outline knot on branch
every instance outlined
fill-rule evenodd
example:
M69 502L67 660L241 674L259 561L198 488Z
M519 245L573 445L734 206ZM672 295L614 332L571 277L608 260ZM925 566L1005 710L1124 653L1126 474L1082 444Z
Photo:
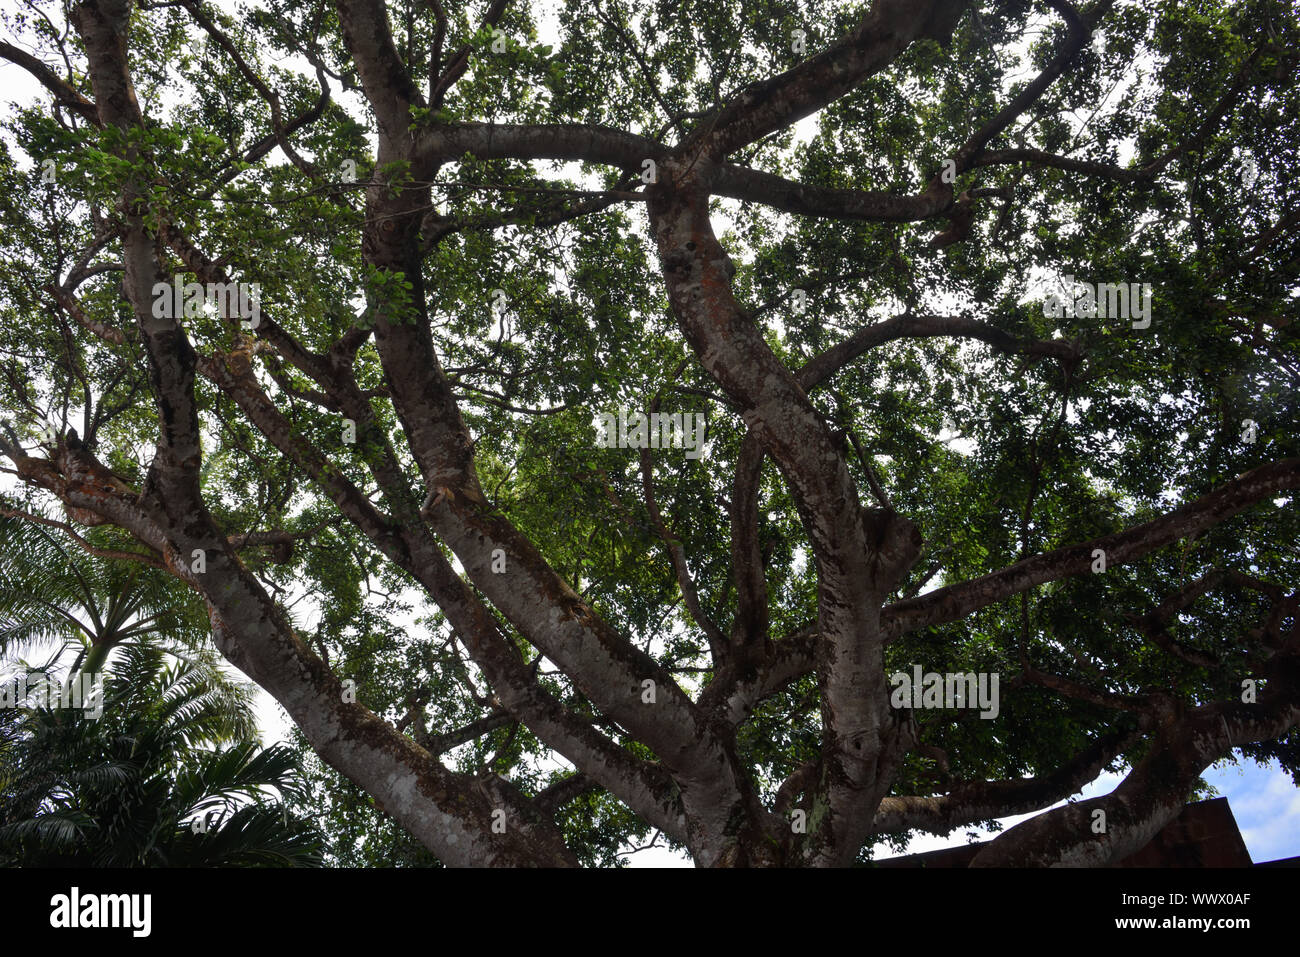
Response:
M942 249L965 240L969 236L974 218L973 199L969 190L962 192L948 212L949 227L932 238L928 244L931 249Z
M914 523L890 508L881 507L864 510L864 526L869 547L872 552L873 576L876 587L885 592L894 590L919 557L924 538Z

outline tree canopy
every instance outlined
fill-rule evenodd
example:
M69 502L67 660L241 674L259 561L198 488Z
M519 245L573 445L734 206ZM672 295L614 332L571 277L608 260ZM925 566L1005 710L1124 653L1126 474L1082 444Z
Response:
M1041 810L981 850L975 865L1109 864L1131 854L1176 816L1210 764L1239 755L1278 762L1300 781L1300 715L1296 279L1300 256L1300 19L1284 0L758 2L261 0L257 3L26 0L4 15L0 54L40 86L7 112L0 169L0 449L10 479L0 509L96 557L174 576L202 603L217 650L281 703L323 765L314 797L342 861L493 866L615 864L630 846L663 839L703 866L848 866L888 843ZM1052 808L1109 769L1125 776L1113 793Z

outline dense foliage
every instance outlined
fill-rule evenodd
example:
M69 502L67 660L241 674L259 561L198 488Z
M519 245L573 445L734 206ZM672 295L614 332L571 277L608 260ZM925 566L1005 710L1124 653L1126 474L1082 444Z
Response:
M123 649L110 665L97 708L69 708L28 701L0 713L0 865L58 867L314 866L320 863L319 838L304 821L290 818L284 801L301 795L300 773L294 751L280 744L264 749L257 743L247 694L234 693L212 662L194 661L168 664L166 653L150 646L134 645ZM33 675L47 672L23 671L24 688L30 687ZM49 681L65 681L54 671Z
M1134 851L1194 793L1206 766L1234 755L1276 760L1300 781L1297 462L1300 21L1283 0L920 2L419 2L30 2L5 14L3 55L42 86L8 112L0 171L0 409L12 483L3 512L183 581L202 604L222 653L281 701L319 757L306 801L330 834L332 860L347 864L616 864L630 846L665 840L704 864L848 864L920 830L941 833L1063 801L1107 768L1129 775L1116 793L1046 813L998 838L983 863L1107 863ZM1000 675L999 712L892 707L890 674L924 672ZM704 415L704 449L602 447L593 420L618 411ZM156 284L257 283L257 316L214 307L161 315ZM1051 314L1060 278L1130 286L1132 315Z

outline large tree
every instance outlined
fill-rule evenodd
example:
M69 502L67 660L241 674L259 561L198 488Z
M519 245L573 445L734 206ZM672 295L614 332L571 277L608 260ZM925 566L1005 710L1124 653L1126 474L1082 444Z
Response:
M5 511L40 518L83 546L167 569L202 595L218 650L282 704L314 751L445 865L562 865L605 861L652 828L704 866L847 865L882 841L1051 808L1109 768L1126 775L1113 793L1047 810L994 839L975 864L1106 864L1134 851L1175 816L1210 764L1239 753L1300 769L1296 407L1300 23L1286 0L1195 2L876 0L872 3L575 1L452 5L444 0L268 0L235 12L203 0L27 2L12 7L0 53L43 88L10 112L3 177L3 451L18 482ZM705 447L604 447L595 418L653 412L706 417ZM998 713L896 694L894 674L999 675ZM1096 308L1059 308L1062 276L1097 290ZM207 305L173 283L248 292Z

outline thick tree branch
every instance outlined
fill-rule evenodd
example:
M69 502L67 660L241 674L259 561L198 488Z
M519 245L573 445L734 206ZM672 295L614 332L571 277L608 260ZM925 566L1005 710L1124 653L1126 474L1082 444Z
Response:
M712 121L705 121L695 135L712 160L719 160L735 151L793 123L834 101L892 62L908 45L923 37L945 41L966 5L962 0L876 0L868 14L851 33L821 53L778 76L743 89Z
M871 830L878 834L917 829L944 836L957 828L997 818L1034 812L1069 797L1095 778L1128 748L1141 739L1143 733L1133 728L1118 727L1104 735L1049 774L1034 777L995 781L958 782L949 793L931 797L893 796L883 799Z
M411 121L410 107L414 105L424 107L425 102L401 58L393 41L385 4L380 0L338 0L337 9L344 41L355 62L365 95L375 113L384 136L394 141L406 139Z
M60 77L49 67L34 56L8 42L0 42L0 56L21 67L34 77L48 90L54 94L57 102L71 109L76 113L96 126L102 125L99 113L94 103L75 90L69 83Z
M818 670L823 675L824 781L831 810L810 842L808 856L829 863L847 863L870 822L882 780L903 752L903 731L889 707L878 628L880 601L915 557L920 538L912 524L889 510L862 510L841 449L795 379L765 343L761 331L731 295L727 256L713 233L704 192L691 188L692 176L707 182L708 169L693 161L675 162L663 171L665 183L653 190L648 208L672 307L686 338L705 367L734 402L790 482L802 520L811 541L819 577L819 627L825 659Z
M1254 469L1194 501L1153 520L1118 533L1038 555L979 578L938 589L923 596L889 605L882 614L890 636L962 618L978 609L1042 583L1091 571L1094 549L1104 551L1108 568L1131 562L1177 540L1193 536L1220 523L1277 491L1300 487L1300 459L1288 459Z

